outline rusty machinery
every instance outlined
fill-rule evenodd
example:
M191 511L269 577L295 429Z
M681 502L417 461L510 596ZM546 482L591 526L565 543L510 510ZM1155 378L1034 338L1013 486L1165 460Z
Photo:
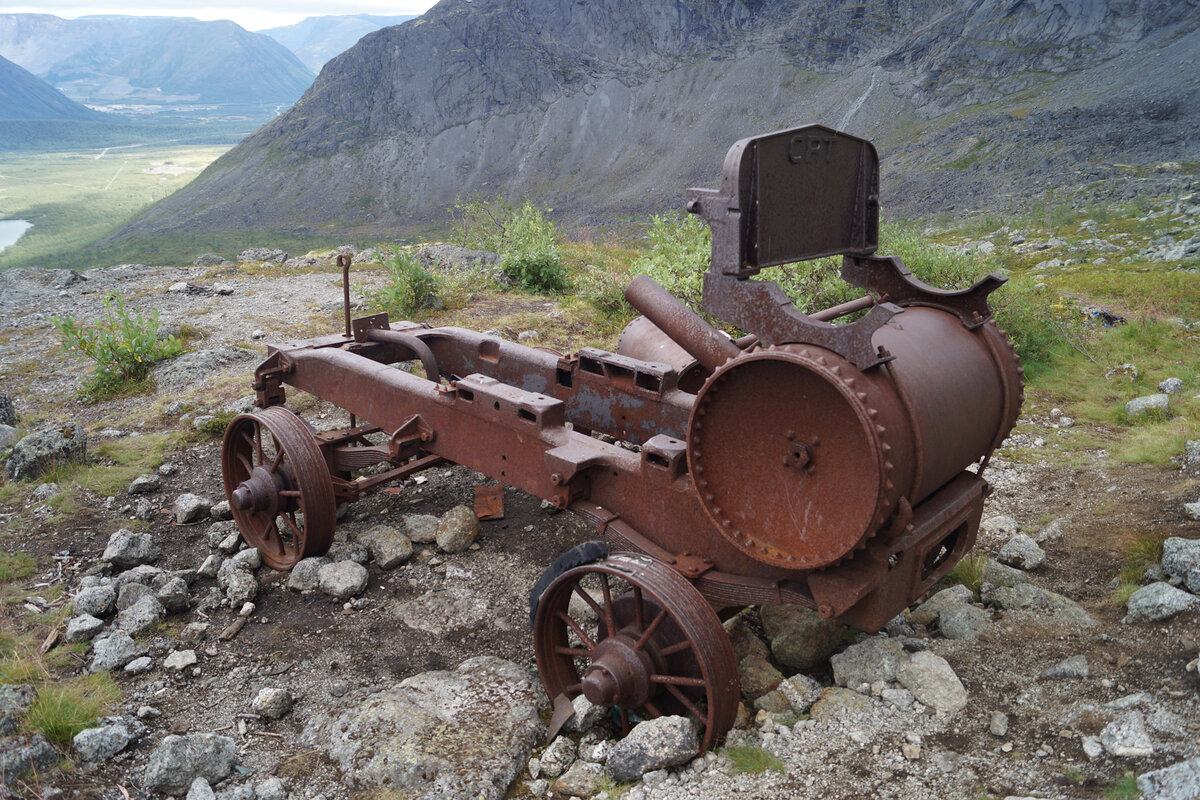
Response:
M616 711L622 723L675 712L694 715L708 748L734 724L739 696L737 664L719 618L751 604L798 604L866 630L876 630L930 588L973 546L987 488L980 473L1018 416L1023 386L1018 357L991 316L986 297L1004 281L993 275L962 291L942 291L916 280L898 259L874 256L878 238L878 159L871 143L821 126L808 126L741 140L729 150L718 190L690 190L687 208L707 220L713 231L711 270L704 275L703 304L709 314L748 334L737 340L723 334L643 275L632 281L625 296L644 315L625 329L616 353L588 347L568 356L463 329L390 321L385 314L349 318L349 258L345 256L346 331L271 347L253 380L261 412L234 417L223 439L223 477L233 514L244 536L277 569L325 551L333 540L336 507L371 488L443 462L459 463L567 509L593 524L603 539L570 550L550 567L530 595L537 668L561 723L578 694ZM844 280L867 291L861 299L813 314L801 314L774 282L752 279L763 267L840 254ZM348 410L350 426L317 433L283 405L285 383ZM418 362L421 375L395 368L402 362Z

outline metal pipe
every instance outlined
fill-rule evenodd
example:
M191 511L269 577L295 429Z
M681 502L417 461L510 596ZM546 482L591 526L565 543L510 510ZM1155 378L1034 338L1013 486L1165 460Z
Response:
M639 275L627 287L625 297L631 304L711 372L742 352L735 343L685 306L677 299L647 276Z
M866 295L857 299L818 311L808 316L814 320L828 322L849 314L872 307L876 303L875 298L870 295Z
M342 267L343 273L344 316L345 328L345 334L348 339L352 334L350 300L349 272L352 261L352 257L348 254L339 254L337 258L338 266Z
M403 332L386 329L370 329L365 332L366 338L371 341L391 343L406 347L421 360L426 377L435 383L440 383L440 375L438 365L435 357L428 345L419 338Z

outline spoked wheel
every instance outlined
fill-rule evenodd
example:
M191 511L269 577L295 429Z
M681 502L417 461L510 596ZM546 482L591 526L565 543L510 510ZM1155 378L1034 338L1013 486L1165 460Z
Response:
M548 696L573 699L582 693L595 705L616 708L625 734L636 721L667 715L691 715L699 722L703 750L713 746L731 728L736 717L739 694L737 667L730 639L713 610L689 582L665 564L643 556L620 554L566 571L549 586L538 604L534 625L534 642L538 669Z
M224 435L222 461L224 485L234 519L247 542L258 549L265 563L276 569L287 570L304 557L324 553L332 542L336 519L336 500L328 468L309 428L298 416L283 407L275 406L256 414L240 414L231 421Z

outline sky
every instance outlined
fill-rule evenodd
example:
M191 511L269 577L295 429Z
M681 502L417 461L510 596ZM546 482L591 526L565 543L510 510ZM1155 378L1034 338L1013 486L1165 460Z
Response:
M249 0L236 4L221 5L219 0L216 4L200 6L184 0L160 0L126 3L82 3L77 0L41 0L35 5L20 5L0 4L0 14L23 13L49 14L67 19L87 15L178 16L207 20L230 19L250 31L290 25L312 16L359 14L392 15L419 15L435 4L437 0L358 0L352 5L331 4L328 0Z

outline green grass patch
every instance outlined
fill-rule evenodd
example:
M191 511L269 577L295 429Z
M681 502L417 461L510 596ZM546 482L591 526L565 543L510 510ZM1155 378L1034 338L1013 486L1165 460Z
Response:
M978 597L980 586L982 585L987 557L981 553L971 553L959 561L946 575L941 582L944 586L951 586L957 584L961 584L967 587Z
M163 463L165 451L180 445L179 434L167 433L129 437L103 442L93 449L93 463L77 466L63 477L102 497L112 496L124 491L132 480L140 475L151 472Z
M53 683L46 683L38 687L38 698L24 716L23 725L26 730L43 734L47 739L63 748L70 747L72 738L81 731L95 725L97 718L121 698L120 690L107 672L69 678Z
M1136 777L1132 772L1126 772L1123 776L1110 784L1103 789L1103 797L1107 800L1137 800L1141 795L1137 786Z
M32 576L36 570L36 561L26 553L19 552L11 554L0 553L0 583L7 583Z
M730 759L734 773L751 774L762 774L768 771L784 773L784 764L778 757L761 747L756 745L743 744L726 746L721 752Z

